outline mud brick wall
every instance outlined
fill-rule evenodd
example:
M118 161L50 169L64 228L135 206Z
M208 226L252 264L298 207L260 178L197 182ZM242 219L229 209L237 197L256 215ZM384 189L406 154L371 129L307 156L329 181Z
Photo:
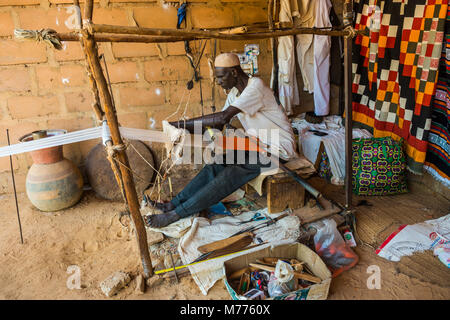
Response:
M51 28L59 32L70 32L70 20L73 13L67 9L73 4L73 0L0 0L0 146L7 146L6 129L10 131L11 144L17 143L20 137L35 130L46 129L64 129L73 131L97 126L95 115L91 108L92 99L81 44L74 42L64 42L61 52L35 41L18 42L13 37L14 28L37 30L43 28ZM186 113L188 117L201 116L201 111L199 83L195 83L191 91L186 90L186 83L194 76L185 53L183 42L158 44L120 43L99 43L99 52L103 53L107 64L119 121L122 126L147 129L161 129L161 121L173 113L180 107L180 112L169 120L174 120L182 114L190 92L190 98ZM94 23L159 28L176 28L177 8L167 1L131 0L94 0ZM221 0L208 1L195 0L188 1L187 28L218 28L267 21L267 1ZM217 41L217 53L232 51L243 52L245 43L256 43L260 45L259 74L268 85L270 79L271 65L270 41L265 39L254 41ZM214 103L219 111L225 99L223 91L216 85L215 89L215 102L212 101L212 84L207 59L212 53L212 41L208 41L200 66L204 112L209 114ZM82 168L86 155L99 141L93 140L64 146L64 156ZM21 154L13 157L17 191L25 191L25 178L32 161L29 154ZM0 194L13 191L8 157L1 157L0 162ZM161 146L154 143L151 147L158 159L161 154ZM304 97L304 107L311 109L312 97ZM194 53L200 51L200 42L190 42ZM82 11L84 2L80 0Z

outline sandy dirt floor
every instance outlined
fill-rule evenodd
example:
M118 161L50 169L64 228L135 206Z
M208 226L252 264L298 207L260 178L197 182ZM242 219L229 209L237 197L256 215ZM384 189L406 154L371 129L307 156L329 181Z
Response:
M181 277L179 285L171 278L156 287L147 289L146 293L140 295L135 292L136 283L135 278L141 269L134 236L119 222L119 214L124 208L124 204L100 199L91 191L87 191L80 202L72 208L52 214L44 214L33 207L24 193L18 194L24 244L21 244L15 206L14 195L0 195L2 223L0 225L0 299L190 299L230 299L222 281L217 282L205 297L190 276ZM358 265L332 280L328 299L450 299L450 287L419 280L399 272L396 264L377 257L371 247L361 245L355 249L361 259ZM130 273L134 278L127 287L111 298L107 298L99 288L99 283L113 273L120 270ZM370 265L379 265L381 272L381 289L367 289L367 280L371 274L366 271ZM71 274L67 272L69 266L78 266L81 273L81 289L68 289L67 282Z

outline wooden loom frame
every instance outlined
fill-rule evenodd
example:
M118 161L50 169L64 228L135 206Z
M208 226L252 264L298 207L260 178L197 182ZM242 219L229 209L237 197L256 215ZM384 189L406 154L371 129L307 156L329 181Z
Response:
M273 58L273 66L277 72L276 39L282 36L290 36L298 34L312 34L344 37L344 71L345 105L345 173L345 209L351 213L352 187L351 183L352 169L351 147L352 143L352 73L351 69L352 57L352 38L356 33L351 26L353 17L352 0L342 0L344 4L343 18L345 29L337 30L329 30L314 28L293 28L275 29L274 14L278 9L273 0L268 0L268 28L261 31L247 32L247 28L237 28L222 30L194 30L164 29L92 24L93 0L85 0L84 15L82 20L79 0L73 0L74 5L79 9L80 15L78 21L81 28L75 32L63 33L56 33L56 37L61 41L76 41L81 43L87 63L87 72L94 97L93 110L99 122L106 120L110 129L112 141L108 142L107 147L110 151L116 146L123 146L123 141L120 134L118 120L112 98L100 62L98 53L97 42L131 42L150 43L173 42L190 40L211 39L238 40L265 39L270 38ZM149 252L145 227L140 210L132 172L128 171L129 161L124 148L116 148L114 152L107 153L114 174L127 206L136 231L136 236L145 279L153 275L153 270ZM113 158L117 156L117 162ZM273 87L276 93L277 88Z

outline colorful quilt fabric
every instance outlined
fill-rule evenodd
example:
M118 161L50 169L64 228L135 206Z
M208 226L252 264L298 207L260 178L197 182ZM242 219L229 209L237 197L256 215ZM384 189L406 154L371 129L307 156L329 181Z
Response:
M354 41L352 70L354 75L352 88L353 96L353 118L355 127L367 128L375 137L391 137L397 141L404 140L408 169L417 174L422 174L427 151L428 137L431 125L431 103L435 92L448 4L448 0L354 0L356 16L355 30L365 30L365 33L357 36Z
M431 125L428 142L428 150L425 163L425 169L438 180L445 185L450 188L450 98L450 10L450 6L448 6L447 13L446 30L442 53L440 61L438 80L435 95L433 99L432 106Z

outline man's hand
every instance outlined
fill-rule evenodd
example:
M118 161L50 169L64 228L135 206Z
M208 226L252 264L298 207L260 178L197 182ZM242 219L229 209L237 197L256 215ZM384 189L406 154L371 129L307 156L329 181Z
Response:
M201 122L202 128L203 130L207 127L214 128L218 128L222 129L224 125L230 121L234 115L238 114L241 110L233 106L229 106L226 110L216 113L210 114L192 119L169 122L172 126L179 128L183 128L187 129L190 133L194 133L194 122Z

